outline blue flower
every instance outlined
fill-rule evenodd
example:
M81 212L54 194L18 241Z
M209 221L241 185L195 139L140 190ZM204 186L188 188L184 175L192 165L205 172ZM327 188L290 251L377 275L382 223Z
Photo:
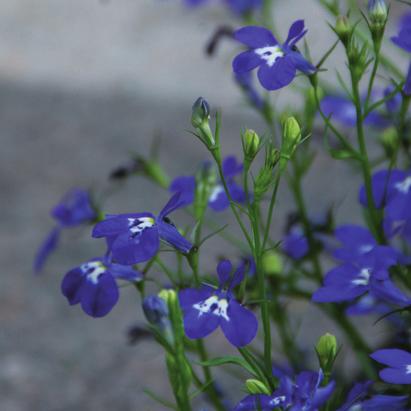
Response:
M405 306L410 304L410 299L403 294L394 284L390 279L389 275L388 268L397 263L395 259L382 253L368 253L360 257L357 257L355 261L348 261L330 270L326 275L324 281L324 286L318 289L312 296L312 301L321 303L349 301L361 296L368 292L375 297L385 302L396 305Z
M343 96L329 95L323 98L320 104L321 110L326 117L329 117L347 127L355 127L357 118L355 104L349 99ZM380 113L373 110L366 118L364 122L366 124L378 128L385 128L390 125L390 121Z
M232 199L240 204L245 202L245 194L243 189L235 182L234 177L243 172L243 164L238 162L235 156L228 156L223 160L222 167L224 176ZM173 193L181 192L180 200L183 206L191 205L194 201L196 186L196 178L193 176L181 176L174 179L169 186L169 191ZM218 182L213 188L210 194L209 199L208 206L215 211L219 212L228 208L230 204L222 183Z
M370 354L371 358L380 363L388 366L388 368L381 370L379 374L381 379L386 382L394 384L411 384L411 353L400 349L383 349Z
M402 171L397 169L391 170L381 170L375 173L372 177L372 188L375 205L379 208L385 208L385 216L392 221L396 221L407 220L411 218L411 210L409 206L411 199L411 173ZM363 206L367 206L367 199L364 185L362 186L359 193L359 201Z
M282 250L291 258L295 260L300 260L308 254L309 250L309 245L308 241L303 232L299 227L296 227L291 229L289 233L283 238L282 246Z
M244 277L244 264L241 264L239 268L232 274L233 268L231 262L227 260L223 260L218 264L217 269L219 280L219 288L217 289L207 285L203 285L200 289L185 289L179 292L179 300L184 318L184 327L186 335L192 339L204 338L216 329L220 327L230 343L237 347L242 347L250 343L256 335L258 326L257 320L254 314L235 300L233 293L233 288L240 284Z
M63 294L71 305L80 304L84 312L93 317L101 317L107 315L112 309L119 299L119 291L116 283L116 279L120 279L134 282L142 280L142 274L129 267L113 263L107 258L96 258L85 263L73 269L66 274L62 281L61 288Z
M321 369L318 373L307 371L300 373L297 377L295 383L287 376L281 377L278 389L271 395L260 394L247 396L235 407L233 411L269 411L276 409L298 411L317 411L330 397L335 387L335 383L333 381L324 387L320 387L323 379L323 373Z
M182 236L168 218L169 214L184 205L180 198L180 194L178 191L169 201L156 218L151 212L114 215L107 215L105 220L96 224L93 230L92 236L96 238L106 237L109 248L112 253L113 260L121 264L129 265L149 260L156 255L160 245L160 240L164 241L183 253L188 254L192 248L192 244Z
M391 261L392 266L396 263L399 257L398 252L389 246L382 246L378 245L375 239L369 230L363 227L355 225L342 225L335 229L335 236L340 242L342 246L340 248L336 248L333 253L334 257L342 261L351 262L355 261L361 257L374 254L382 256L383 254L386 261Z
M393 411L404 411L406 410L405 406L407 401L407 396L376 395L366 400L373 382L371 381L367 381L365 382L355 384L348 394L346 402L339 408L335 411L384 411L388 410Z
M259 80L263 87L269 90L276 90L286 86L292 82L296 75L297 70L309 75L313 74L317 69L303 57L296 48L296 44L306 33L303 20L299 20L293 23L289 31L287 39L281 46L272 33L266 28L255 26L249 26L238 29L234 34L234 38L245 45L250 49L237 55L233 61L233 70L236 74L247 72L259 67L258 74Z
M60 237L60 233L62 229L70 228L92 222L97 218L97 214L92 205L89 193L87 191L77 188L75 188L66 193L59 203L51 210L51 215L57 223L57 226L53 228L40 247L36 255L34 263L34 271L37 273L41 271L48 257L56 248Z
M411 13L408 13L402 17L400 21L399 33L395 36L391 37L393 43L407 52L411 53ZM411 63L410 63L405 83L403 89L404 94L408 96L411 95Z

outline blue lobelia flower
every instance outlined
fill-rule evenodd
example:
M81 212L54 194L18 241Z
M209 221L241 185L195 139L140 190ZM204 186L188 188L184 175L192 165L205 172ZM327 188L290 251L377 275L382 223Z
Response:
M307 371L300 373L296 378L295 384L288 376L281 377L278 389L271 395L260 394L247 396L235 407L233 411L269 411L276 409L295 411L317 411L328 399L331 395L335 387L335 383L333 381L321 388L321 383L323 379L323 373L321 369L318 373Z
M411 199L411 172L406 172L396 169L391 170L381 170L375 173L372 177L372 188L375 205L379 208L384 208L385 212L385 217L392 221L410 220L411 216L411 210L409 206ZM359 201L363 206L367 206L367 201L365 187L361 186L359 194Z
M220 326L224 334L230 343L237 347L242 347L248 344L253 340L257 333L258 323L256 318L252 311L248 310L235 300L233 293L233 288L240 284L244 277L245 264L240 264L239 268L232 274L233 268L231 262L227 260L223 260L218 264L217 269L219 280L219 288L217 289L207 285L203 285L200 289L185 289L179 292L179 300L184 318L184 327L186 335L192 339L204 338Z
M411 53L411 13L407 13L401 18L399 28L399 33L395 36L391 37L392 42L399 47L407 52ZM410 63L405 83L403 89L404 95L411 95L411 63Z
M140 281L143 277L141 273L135 270L130 267L113 263L107 258L96 258L85 263L73 269L66 274L62 281L61 288L63 294L71 305L80 303L84 312L93 317L101 317L107 315L112 309L119 299L119 291L116 282L116 278L133 282Z
M353 261L348 261L330 270L326 275L324 281L324 286L318 289L312 296L312 301L320 303L349 301L361 296L368 292L376 298L388 303L401 306L405 306L410 304L410 299L399 290L390 279L389 275L388 268L396 264L397 260L392 256L388 256L384 253L369 253L358 257Z
M228 156L223 159L222 165L223 173L232 199L240 204L245 202L245 195L244 191L235 181L235 177L243 172L243 164L238 162L235 156ZM182 196L180 200L183 206L191 205L194 201L196 186L196 178L193 176L181 176L174 179L169 186L169 190L173 193L180 192ZM213 188L210 194L208 205L210 208L217 212L222 211L228 208L230 204L222 183L218 182Z
M282 250L291 258L295 260L300 260L308 254L309 250L309 245L308 241L303 232L299 227L296 227L291 229L289 233L283 238L282 246Z
M388 366L388 368L381 370L379 374L381 379L386 382L394 384L411 384L411 353L400 349L382 349L370 354L371 358L380 363Z
M320 104L321 110L326 117L329 117L347 127L355 127L357 118L355 104L349 99L343 96L329 95L323 98ZM387 128L391 123L387 117L376 111L373 111L367 115L364 123L375 128ZM391 98L390 101L390 109L396 106L396 99L393 103Z
M379 245L369 230L361 226L353 225L343 225L336 228L335 233L335 237L341 243L341 247L334 250L333 255L337 259L348 262L352 262L364 256L369 256L373 254L384 256L387 261L391 261L393 266L397 262L399 255L396 250L389 246L383 246Z
M51 210L51 215L57 223L57 226L53 228L40 247L36 255L34 263L34 271L37 273L41 271L49 255L54 251L58 244L61 230L92 222L97 218L97 214L92 205L89 193L87 191L77 188L75 188L66 193L59 203Z
M161 239L183 253L188 254L193 246L189 241L182 236L168 218L169 214L184 205L180 198L180 192L174 194L156 218L151 212L114 215L107 215L106 219L96 224L93 230L92 236L96 238L106 238L109 248L112 253L113 260L121 264L129 265L149 260L158 252Z
M303 20L298 20L291 25L286 42L281 45L270 31L263 27L253 26L249 26L238 29L234 34L234 38L245 45L250 49L237 55L233 61L233 71L236 73L242 73L247 72L259 67L258 74L259 80L263 87L269 90L276 90L286 86L292 82L296 75L297 70L309 75L313 74L317 69L303 57L296 47L296 44L306 33Z
M346 402L339 408L335 411L384 411L388 410L393 411L405 411L406 409L407 396L376 395L366 399L373 383L372 381L368 381L355 384L348 394Z

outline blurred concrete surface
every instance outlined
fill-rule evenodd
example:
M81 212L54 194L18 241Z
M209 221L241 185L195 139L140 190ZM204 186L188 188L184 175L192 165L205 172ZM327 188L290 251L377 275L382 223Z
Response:
M79 309L68 306L59 289L61 279L66 270L88 258L101 253L102 244L89 238L88 230L75 230L65 235L58 253L50 259L44 276L33 278L30 265L36 248L53 224L47 212L71 186L90 187L102 193L106 210L112 212L158 210L168 195L142 180L134 179L114 190L107 182L107 175L112 168L126 160L132 151L147 154L153 134L162 134L161 161L172 176L193 172L198 162L206 156L204 149L188 134L191 103L200 94L223 109L225 153L240 153L239 131L247 125L264 134L265 128L258 118L241 104L241 96L231 80L230 62L236 46L226 42L219 48L217 58L207 60L203 53L204 44L217 26L234 20L217 6L189 11L182 8L178 1L132 0L72 0L68 2L25 0L1 0L0 5L0 248L2 267L0 294L0 410L5 411L137 410L151 411L162 409L142 392L146 386L166 397L170 395L161 352L150 340L131 348L126 343L125 330L143 319L132 288L122 288L121 301L108 317L98 320L89 319ZM355 199L358 177L321 154L307 183L311 211L320 212L332 202L338 202L341 220L354 218L351 205ZM319 58L331 42L323 15L311 0L279 0L275 13L279 29L283 34L294 19L304 17L310 30L308 37L314 59ZM316 309L306 309L296 304L296 319L302 323L299 337L309 347L323 331L335 331L330 323L318 324ZM275 222L276 232L281 232L286 211L293 207L289 194L283 189ZM211 338L211 350L217 355L231 350L219 335ZM212 268L221 246L210 243L203 267ZM238 382L223 382L226 388L234 387L233 398L239 399L241 386ZM378 338L382 329L368 325L367 332L371 338ZM280 103L288 98L287 91L278 93Z

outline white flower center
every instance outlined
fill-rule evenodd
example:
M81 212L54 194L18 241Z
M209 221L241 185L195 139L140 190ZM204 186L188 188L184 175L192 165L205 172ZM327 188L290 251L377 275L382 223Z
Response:
M217 316L222 317L227 321L231 321L230 320L227 314L228 302L226 299L220 299L214 295L201 302L194 304L193 307L199 311L199 317L206 313L211 313Z
M411 363L410 365L406 365L406 374L411 374Z
M363 409L361 405L362 404L357 404L353 405L352 407L350 407L348 411L362 411Z
M211 202L212 202L216 201L220 194L224 193L224 188L222 185L218 185L214 187L210 195L209 200Z
M370 252L374 247L374 245L368 244L369 245L364 245L360 246L359 250L361 254L364 254Z
M270 407L274 407L279 405L285 401L286 399L286 397L284 396L280 396L273 398L270 402Z
M410 188L411 188L411 175L404 180L403 181L396 184L395 183L395 188L399 191L404 194L406 194L408 193Z
M259 48L254 50L255 53L260 56L260 58L266 61L268 66L273 66L277 59L283 57L284 53L279 46L267 46L265 47Z
M356 279L352 280L352 284L357 285L364 285L364 286L368 285L370 277L370 269L368 268L363 268L358 275Z
M147 228L154 226L155 222L154 218L148 217L143 217L139 218L128 218L129 226L129 230L133 235L137 235L143 231Z
M80 268L82 272L86 275L88 281L93 282L91 283L96 284L98 283L98 279L102 274L106 272L106 268L102 263L98 261L93 261L95 262L89 262L81 265Z

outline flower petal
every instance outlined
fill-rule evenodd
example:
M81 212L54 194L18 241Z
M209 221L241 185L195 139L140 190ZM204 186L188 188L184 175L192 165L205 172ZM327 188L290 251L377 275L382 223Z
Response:
M33 268L34 268L35 273L39 273L42 269L46 261L49 256L57 247L60 235L60 227L55 227L48 235L40 247L36 255Z
M251 342L257 334L258 324L257 320L253 312L244 307L233 299L230 300L228 305L227 314L229 321L223 318L221 320L221 327L226 337L230 343L237 347L243 347Z
M176 227L170 223L163 221L157 221L158 231L160 238L181 252L185 254L189 253L193 247L193 244L180 234Z
M215 330L218 326L220 322L220 317L211 313L203 313L198 310L192 306L188 306L183 309L184 323L184 329L187 336L191 339L195 339L204 338Z
M89 315L93 317L101 317L107 315L112 309L119 299L119 294L118 287L113 277L107 271L106 273L101 274L96 282L85 280L81 295L81 305L84 311Z
M139 281L143 279L143 274L140 272L134 269L130 266L112 263L109 267L109 270L108 270L113 277L116 278L133 282Z
M248 26L239 29L234 32L234 38L238 41L242 43L251 48L258 48L268 46L273 46L278 44L278 42L274 36L271 31L263 27L255 26Z
M276 90L286 86L291 83L294 78L296 74L296 68L291 58L285 57L279 57L276 61L271 67L266 64L261 65L258 71L258 76L259 80L263 87L269 90Z
M376 361L382 364L387 365L394 367L400 367L406 365L411 364L411 353L403 350L393 348L395 349L385 349L377 350L369 356Z
M217 273L219 278L220 287L224 287L227 283L231 276L232 268L233 270L232 263L228 260L223 260L218 263L217 269Z
M239 54L233 59L232 66L234 73L240 74L243 73L248 72L253 69L257 67L263 63L263 61L258 54L257 54L252 50L248 50Z
M188 205L193 203L194 199L196 183L194 176L181 176L174 179L171 183L169 187L169 192L181 192L180 199L184 204L184 205Z
M157 252L159 248L159 233L157 227L153 226L142 231L140 235L132 237L128 231L116 237L111 246L112 255L114 260L119 263L125 265L130 265L146 261L152 258Z
M67 299L70 305L74 305L80 302L82 293L83 283L85 279L84 275L81 269L78 267L67 273L64 277L61 285L61 289L62 293Z
M411 384L411 374L406 374L405 369L387 368L382 370L379 373L381 379L386 382L394 384Z

